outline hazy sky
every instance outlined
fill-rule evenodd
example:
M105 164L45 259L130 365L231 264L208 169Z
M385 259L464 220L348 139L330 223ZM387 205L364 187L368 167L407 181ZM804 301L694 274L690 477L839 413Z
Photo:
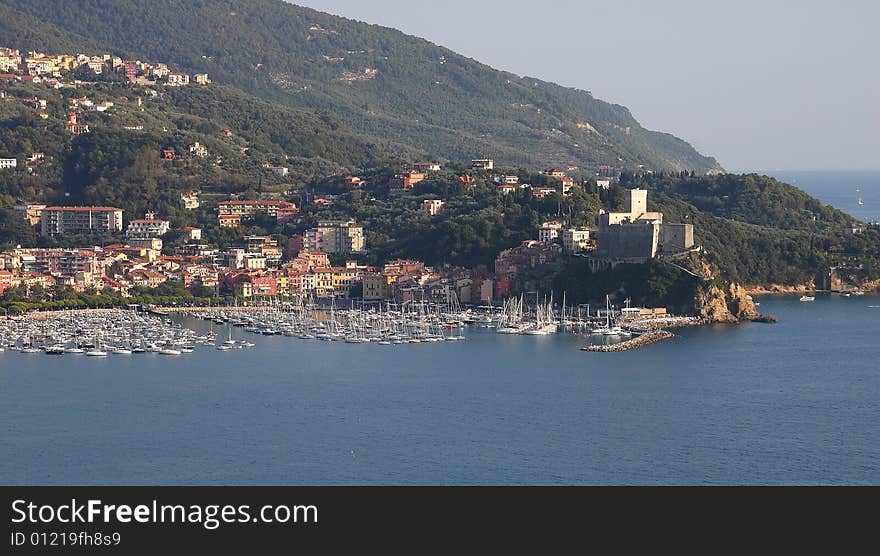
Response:
M690 142L702 153L715 156L727 170L788 169L880 169L880 2L861 0L820 1L812 0L649 1L623 0L586 1L546 0L432 1L424 0L299 0L294 3L350 18L391 27L429 40L497 68L591 91L596 97L627 106L645 127L670 132Z

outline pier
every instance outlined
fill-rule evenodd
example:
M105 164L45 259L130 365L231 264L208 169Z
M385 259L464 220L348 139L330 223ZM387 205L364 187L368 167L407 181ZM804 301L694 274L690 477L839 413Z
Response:
M604 345L591 345L581 348L582 351L595 352L624 352L657 342L666 339L674 337L674 334L665 330L656 330L637 336L625 341L616 344Z

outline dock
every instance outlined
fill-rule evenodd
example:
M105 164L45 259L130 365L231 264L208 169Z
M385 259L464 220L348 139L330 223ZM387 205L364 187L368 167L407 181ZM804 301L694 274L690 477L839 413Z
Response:
M666 339L674 337L674 334L665 330L658 330L648 332L619 343L606 345L591 345L580 348L582 351L611 353L609 352L624 352L657 342Z

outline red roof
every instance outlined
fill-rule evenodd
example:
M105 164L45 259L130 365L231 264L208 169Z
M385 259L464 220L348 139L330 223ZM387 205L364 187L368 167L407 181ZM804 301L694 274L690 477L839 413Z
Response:
M292 205L293 203L286 201L224 201L219 203L221 205Z
M89 211L98 212L119 211L123 211L123 209L114 207L100 206L91 207L85 206L52 206L44 208L44 211Z

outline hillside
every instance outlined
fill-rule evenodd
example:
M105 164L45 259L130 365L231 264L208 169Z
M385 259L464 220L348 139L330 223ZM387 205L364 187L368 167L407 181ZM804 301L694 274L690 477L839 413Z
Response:
M284 196L288 189L338 173L343 173L384 160L383 148L344 128L333 116L284 107L255 99L235 89L218 85L163 90L154 97L146 94L147 90L121 82L102 82L54 91L42 85L15 83L2 86L6 96L0 100L0 153L19 158L19 170L0 173L0 208L10 208L18 198L31 202L113 204L125 209L128 217L135 217L150 209L187 219L193 218L179 208L179 194L192 190L221 194L238 193L249 199L262 195ZM78 121L89 126L91 132L75 137L65 130L66 116L71 98L84 98L96 104L113 103L105 112L79 110ZM205 158L190 154L189 145L199 142L208 149ZM289 169L288 176L279 176L264 165L283 166ZM176 161L162 160L163 150L174 150ZM32 163L27 160L35 151L45 154L42 160ZM47 101L43 111L34 108L34 97Z
M52 25L33 29L26 38L9 25L0 25L0 44L23 48L55 50L80 36L118 53L167 61L189 71L208 72L216 82L231 84L262 97L295 107L329 109L354 130L402 145L414 147L433 157L457 160L488 156L504 164L536 166L574 165L587 169L602 164L633 169L641 164L654 169L713 171L721 169L715 160L698 154L689 144L670 135L643 129L626 108L595 99L590 93L498 71L449 50L391 29L357 22L274 0L156 0L148 2L132 0L2 0L1 4ZM0 16L10 18L10 10L4 10Z

